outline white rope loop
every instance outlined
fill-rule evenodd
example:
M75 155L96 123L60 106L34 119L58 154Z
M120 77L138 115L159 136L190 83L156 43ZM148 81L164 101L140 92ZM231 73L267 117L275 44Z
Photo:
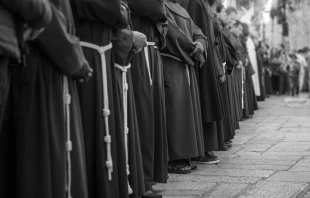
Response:
M124 129L125 145L126 161L127 175L129 175L130 174L128 162L128 135L129 131L128 124L128 87L127 78L126 74L128 70L131 66L130 64L127 66L122 66L118 64L115 64L115 67L119 69L122 73L122 77L123 93L123 104L124 122ZM131 194L134 192L130 186L129 181L127 181L128 185L128 193Z
M112 47L112 43L107 44L109 45L103 46L99 46L91 43L85 42L80 42L81 46L97 50L101 58L102 70L102 79L103 99L103 108L102 112L104 119L106 135L104 138L105 144L106 142L107 157L106 166L108 170L108 174L109 180L110 182L112 179L113 165L111 151L111 138L109 128L109 118L108 120L110 113L109 106L108 85L107 70L107 66L105 52L111 49Z
M65 144L67 156L67 182L66 186L67 192L67 198L72 198L71 194L72 186L72 173L71 156L71 152L73 148L71 138L71 136L70 131L71 133L70 124L70 112L71 96L69 92L69 88L68 77L64 75L63 78L63 92L64 110L65 114L66 134L66 139L67 139Z

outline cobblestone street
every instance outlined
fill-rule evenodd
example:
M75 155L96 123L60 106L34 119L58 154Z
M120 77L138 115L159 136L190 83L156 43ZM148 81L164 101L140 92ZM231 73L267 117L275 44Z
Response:
M260 110L256 112L253 118L245 121L241 122L241 130L237 131L235 139L233 141L233 146L229 151L216 153L220 158L220 163L217 165L199 165L197 170L189 175L171 175L168 184L155 186L155 189L166 198L201 198L205 197L216 198L289 198L293 197L304 198L310 198L310 102L305 94L298 98L280 97L271 97L265 102L259 102Z

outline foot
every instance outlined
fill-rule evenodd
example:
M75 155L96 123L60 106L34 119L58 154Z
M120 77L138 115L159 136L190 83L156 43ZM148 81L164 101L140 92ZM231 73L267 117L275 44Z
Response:
M181 164L172 164L168 165L168 173L181 174L187 174L191 173L191 166L190 166L187 164L181 163L183 164L179 163Z
M203 164L207 164L209 165L214 164L218 164L219 162L219 160L218 159L214 159L209 157L204 156L206 157L199 157L192 160L196 162L196 163Z
M227 148L231 148L232 146L232 144L230 143L225 143L225 145Z
M215 155L214 152L205 152L205 156L213 159L218 159L218 156Z
M147 191L144 196L141 196L141 198L162 198L162 195L156 194L155 192L151 191Z

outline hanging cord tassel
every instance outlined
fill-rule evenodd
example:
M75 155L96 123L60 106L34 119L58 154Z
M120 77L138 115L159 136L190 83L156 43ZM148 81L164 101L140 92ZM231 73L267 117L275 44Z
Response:
M125 140L126 158L126 170L128 176L130 173L130 171L128 163L129 159L128 154L128 136L129 132L128 123L128 86L126 74L128 70L131 66L130 63L128 66L124 67L120 65L116 64L115 63L115 67L121 70L122 74L123 93L123 103L124 121L124 134ZM129 183L128 179L127 177L128 189L128 193L132 195L133 191Z
M66 143L67 161L67 198L72 198L71 192L72 184L72 172L71 159L72 143L70 135L70 111L71 97L69 91L68 77L64 76L63 77L63 89L64 95L63 93L64 98L65 112L66 133L67 139Z
M185 68L186 66L186 72L189 84L189 86L191 86L190 79L190 74L189 67L186 63Z
M105 52L111 49L112 47L112 43L109 44L105 46L100 47L100 46L90 43L84 42L80 42L81 46L90 48L96 50L99 54L101 58L102 70L102 79L103 99L103 105L102 114L104 118L105 127L106 135L104 138L104 142L106 143L107 157L106 166L108 170L108 178L110 182L112 180L113 164L111 152L111 138L109 128L109 119L108 119L110 114L109 105L108 86L107 73L107 69Z
M150 81L150 85L152 86L152 78L150 66L149 54L148 46L152 46L156 45L155 44L155 42L147 42L147 45L149 45L143 48L145 49L143 49L144 51L146 62L147 67Z

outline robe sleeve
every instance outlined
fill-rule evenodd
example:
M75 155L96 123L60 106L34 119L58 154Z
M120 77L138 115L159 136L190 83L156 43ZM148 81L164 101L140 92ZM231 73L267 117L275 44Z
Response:
M19 17L28 23L31 27L40 29L49 23L51 19L52 15L52 13L50 5L48 1L46 0L0 0L0 3L5 7L10 10Z
M193 34L193 40L194 40L201 43L204 47L204 51L206 52L207 51L208 43L207 37L203 34L201 30L194 22L190 17L189 21L190 20L189 22L191 27L191 31ZM205 57L206 59L206 56Z
M72 5L73 3L73 7L78 12L79 18L91 20L96 21L100 21L108 25L110 25L115 26L121 19L121 1L119 0L71 0Z
M128 28L127 29L117 30L119 31L115 32L112 38L113 48L112 47L114 59L115 63L116 63L122 66L125 66L129 64L131 58L133 42L133 35L132 31Z
M160 35L159 39L160 41L160 45L158 47L161 49L165 47L166 47L166 37L168 30L168 23L166 15L164 17L157 21L156 22L156 26L158 31Z
M87 61L86 61L81 47L79 43L79 39L74 35L68 34L66 26L67 21L62 13L57 10L54 6L51 6L53 14L52 20L50 24L44 28L46 30L41 33L36 42L38 43L39 47L42 52L46 54L59 70L63 73L70 76L78 72Z
M168 53L175 56L179 58L186 64L191 65L189 66L194 66L194 63L190 56L190 53L194 50L192 44L191 46L192 41L181 29L176 23L172 15L169 10L170 9L165 9L167 10L168 26L168 30L166 38L167 45L166 46L163 50L164 53Z

